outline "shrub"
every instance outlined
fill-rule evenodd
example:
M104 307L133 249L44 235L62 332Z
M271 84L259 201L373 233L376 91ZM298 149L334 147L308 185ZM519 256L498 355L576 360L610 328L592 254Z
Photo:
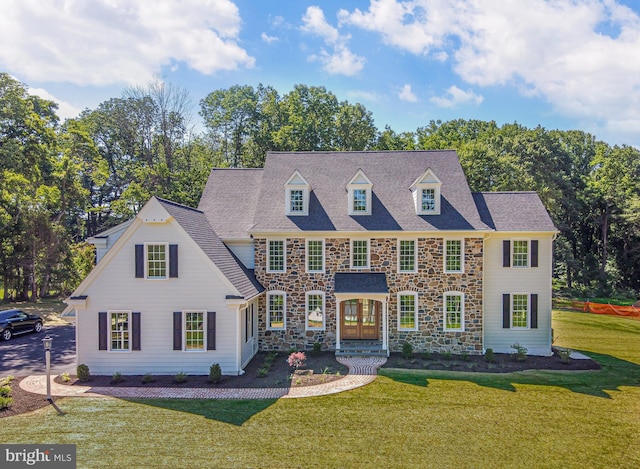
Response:
M86 364L81 364L77 366L77 376L79 380L83 382L89 380L91 376L89 368Z
M142 383L145 384L147 384L155 381L155 377L149 372L148 372L146 373L145 373L142 379Z
M71 379L68 373L66 372L61 374L61 378L65 383L70 381Z
M260 368L259 368L257 372L257 376L260 378L262 378L266 377L269 371L269 368L262 367Z
M428 351L424 351L422 355L424 360L430 360L431 358L431 353Z
M528 349L520 344L519 343L515 343L510 346L514 351L513 353L513 357L516 361L521 362L525 361L527 355Z
M0 386L8 385L11 381L15 379L14 376L10 375L6 377L1 379L0 380Z
M112 376L112 383L118 384L118 383L122 382L123 378L121 373L119 372L115 372Z
M411 343L409 342L405 342L402 347L402 355L403 357L408 359L409 358L413 355L413 347Z
M0 397L0 410L6 409L10 407L13 401L14 400L10 397Z
M221 368L219 364L215 363L210 366L209 375L209 381L214 384L215 384L219 382L221 378Z
M5 386L0 386L0 397L9 397L11 392L11 388L7 385L3 385Z
M183 383L187 381L187 374L182 371L178 373L177 373L174 378L174 381L179 384Z
M322 346L321 342L315 342L313 345L312 354L313 356L317 356L321 355L322 350Z
M297 369L304 365L306 360L306 356L304 352L294 352L289 355L289 356L287 360L288 365L294 367Z
M492 348L487 348L489 349L486 349L484 357L485 357L485 361L489 363L494 363L495 361L495 356L494 352Z
M558 349L557 350L557 354L560 359L562 363L566 364L570 363L571 355L571 350L569 349L564 348L560 348Z
M442 355L443 359L447 360L451 360L453 356L452 352L450 351L445 351L447 352L443 352Z
M461 357L462 361L466 361L465 362L469 361L469 353L467 352L462 352Z

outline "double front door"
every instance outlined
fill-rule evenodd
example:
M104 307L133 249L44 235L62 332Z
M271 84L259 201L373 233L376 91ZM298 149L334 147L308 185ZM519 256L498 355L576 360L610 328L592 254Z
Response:
M341 302L341 338L348 340L378 340L380 329L380 302L368 299L351 299Z

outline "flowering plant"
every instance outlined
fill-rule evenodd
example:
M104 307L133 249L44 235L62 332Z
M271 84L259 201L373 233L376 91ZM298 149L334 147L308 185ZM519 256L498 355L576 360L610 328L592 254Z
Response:
M302 366L303 366L306 360L306 356L304 352L294 352L289 355L289 356L287 360L288 365L291 366L295 367L297 369Z

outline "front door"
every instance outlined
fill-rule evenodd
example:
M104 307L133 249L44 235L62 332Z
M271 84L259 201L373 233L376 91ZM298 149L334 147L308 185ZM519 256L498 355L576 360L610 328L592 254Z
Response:
M350 299L341 303L341 315L342 319L341 330L341 338L348 340L378 340L379 336L379 328L380 304L378 301L365 299Z

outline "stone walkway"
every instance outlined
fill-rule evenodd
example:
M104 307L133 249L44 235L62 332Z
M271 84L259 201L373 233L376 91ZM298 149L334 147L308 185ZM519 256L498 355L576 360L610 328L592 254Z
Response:
M284 388L175 388L167 387L110 387L72 386L62 385L54 382L52 377L51 394L56 397L108 396L120 398L169 398L192 399L268 399L309 397L327 395L350 390L363 386L373 381L376 377L378 368L386 362L386 357L337 357L338 361L349 368L349 373L343 378L327 383L311 386ZM35 394L46 395L46 375L34 375L23 379L20 383L20 387L24 390Z

